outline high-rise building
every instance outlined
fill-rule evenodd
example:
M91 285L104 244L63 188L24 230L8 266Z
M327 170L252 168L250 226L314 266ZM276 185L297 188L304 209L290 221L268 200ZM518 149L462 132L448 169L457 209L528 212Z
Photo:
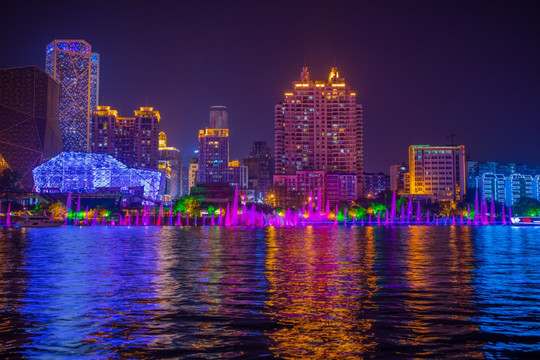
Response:
M409 172L410 194L420 197L432 200L446 200L461 201L465 199L466 191L466 176L465 149L464 145L452 146L411 145L409 148Z
M210 110L209 129L228 129L227 110L227 106L211 106Z
M251 148L250 153L248 158L244 159L244 165L248 167L249 188L254 190L255 198L259 199L263 199L265 195L271 187L273 182L274 166L274 162L273 149L269 148L265 141L253 141Z
M211 182L228 182L229 146L229 134L228 129L210 129L206 128L205 130L199 130L199 155L197 179L198 182L206 183Z
M407 164L403 162L403 163L399 164L395 164L390 166L390 190L395 191L400 194L404 194L406 189L405 180L405 176L408 172L408 168Z
M92 109L98 105L99 87L99 54L92 52L91 45L83 40L55 40L46 46L46 72L60 84L60 95L59 114L64 150L69 151L90 151L90 122Z
M58 114L60 87L58 83L37 66L22 67L6 69L0 69L0 172L8 167L22 176L21 183L26 191L32 191L34 184L32 174L32 169L47 160L58 154L62 151L62 139Z
M160 114L158 111L154 111L152 107L141 107L140 110L135 110L135 131L137 140L135 154L136 152L135 167L157 169L158 149L158 141Z
M159 135L158 162L158 170L166 174L167 184L165 194L170 196L173 199L182 195L181 184L181 176L182 162L180 157L180 153L178 149L174 147L167 146L167 137L164 132L160 132Z
M159 131L159 122L161 118L158 111L154 111L152 107L142 107L138 110L134 110L134 117L119 117L117 110L111 110L110 106L99 106L93 111L92 120L92 127L91 132L92 136L91 149L92 153L99 153L112 155L120 161L130 167L157 169L159 141L158 137Z
M304 67L299 81L294 82L294 89L286 93L283 101L275 106L275 167L274 184L297 183L296 190L301 192L295 197L306 203L309 194L301 190L308 187L294 181L282 181L281 175L294 176L300 171L322 171L326 174L356 175L357 193L362 190L363 156L363 107L357 103L356 94L339 74L337 68L332 68L328 81L310 81L308 68ZM324 186L327 198L343 200L333 194L327 194L332 189ZM292 194L288 189L286 193Z

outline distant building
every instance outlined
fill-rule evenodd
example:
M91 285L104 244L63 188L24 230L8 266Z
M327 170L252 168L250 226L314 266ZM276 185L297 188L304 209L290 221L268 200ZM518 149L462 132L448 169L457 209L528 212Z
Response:
M358 179L357 175L351 174L327 174L326 177L327 198L326 199L329 203L334 204L344 201L345 202L349 202L355 201L358 197L357 188L358 190Z
M91 111L98 105L99 87L99 54L92 52L91 45L83 40L55 40L46 46L46 72L60 84L60 93L59 114L64 150L69 151L90 151L90 131Z
M211 106L210 110L209 129L228 129L228 123L227 106Z
M254 195L256 199L262 199L272 186L274 171L274 161L273 150L267 146L266 141L256 141L252 143L249 157L244 160L244 165L248 167L249 188L254 190Z
M74 152L63 152L34 169L33 174L36 191L44 193L118 193L124 193L128 194L139 193L148 201L160 200L165 188L165 177L160 171L130 168L109 155Z
M395 191L399 194L406 193L405 174L409 173L408 172L408 168L407 164L403 162L403 163L399 164L395 164L390 166L390 190Z
M308 68L304 66L299 81L294 82L294 89L286 93L283 101L275 106L275 166L274 185L279 187L294 186L295 190L291 188L281 193L291 194L298 192L295 206L299 207L308 200L311 184L302 184L302 178L307 178L299 172L322 172L326 174L357 175L357 194L362 191L363 155L363 106L357 103L356 94L339 74L337 68L332 68L328 81L310 81ZM328 188L324 182L321 187L325 192L325 197L342 201L336 194L329 194L335 187Z
M189 169L189 191L191 191L191 188L195 187L197 182L198 164L198 158L193 156L190 160Z
M466 189L466 179L465 148L463 145L455 146L443 146L413 145L409 147L409 171L410 195L414 197L420 197L434 201L441 200L446 200L461 201L465 199Z
M503 203L508 206L512 206L523 197L532 198L540 201L540 175L533 176L514 173L507 176L502 174L484 173L476 178L476 186L480 197L490 201L493 197L494 201Z
M55 80L36 66L21 67L6 69L0 69L0 172L7 168L19 173L22 177L21 183L26 191L32 191L34 186L32 174L32 169L62 151L62 138L58 112L60 91L60 86Z
M181 181L182 176L181 171L182 165L182 161L180 157L180 153L178 149L174 147L167 146L167 137L164 132L160 132L159 137L158 160L158 170L165 173L167 177L167 186L165 192L171 199L182 196Z
M502 163L494 162L485 162L467 161L467 188L475 188L477 183L476 178L486 173L499 174L506 177L515 174L537 176L535 175L540 175L540 165L532 164Z
M248 189L248 166L240 165L238 160L233 161L229 162L228 171L228 181L231 186L238 186L239 189Z
M187 166L186 165L182 165L182 171L181 169L182 175L182 180L181 184L182 196L187 195L190 193L189 182L189 170Z
M390 189L390 176L380 172L376 173L364 173L363 178L364 176L364 195L367 196L374 197L378 195L378 194L382 192Z
M95 153L112 155L125 164L131 167L157 169L159 141L158 137L159 131L160 114L151 107L142 107L138 110L134 110L134 117L120 117L116 110L111 110L109 106L99 106L93 111L92 120L92 135L91 152Z

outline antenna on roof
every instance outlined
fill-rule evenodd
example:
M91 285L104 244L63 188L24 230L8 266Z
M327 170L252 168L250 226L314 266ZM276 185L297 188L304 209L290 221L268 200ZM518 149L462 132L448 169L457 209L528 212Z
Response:
M307 59L308 58L304 57L304 67L307 67Z
M334 55L333 62L333 67L336 67L336 58Z

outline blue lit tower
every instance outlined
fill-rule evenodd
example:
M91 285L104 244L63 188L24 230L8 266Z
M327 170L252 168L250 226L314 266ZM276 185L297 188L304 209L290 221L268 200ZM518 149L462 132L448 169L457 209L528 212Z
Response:
M89 151L90 139L90 122L92 109L98 106L99 84L99 54L92 53L91 45L83 40L54 40L46 47L46 72L60 84L60 97L59 114L64 150L69 151Z

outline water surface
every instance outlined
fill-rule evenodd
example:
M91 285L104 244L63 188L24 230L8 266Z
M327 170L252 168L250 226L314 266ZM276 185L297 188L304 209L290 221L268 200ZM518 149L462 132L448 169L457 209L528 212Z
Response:
M540 356L540 229L495 226L487 227L365 227L243 228L103 227L40 229L3 229L0 233L0 356L11 358L90 359L117 358L151 359L156 358L367 358L508 358Z

